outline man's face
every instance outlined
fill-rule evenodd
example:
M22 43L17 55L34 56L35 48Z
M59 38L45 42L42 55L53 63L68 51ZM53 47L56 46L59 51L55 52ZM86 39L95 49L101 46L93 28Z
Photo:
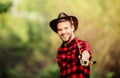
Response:
M73 34L74 30L74 26L71 25L70 21L66 21L62 22L59 22L57 26L58 32L58 34L63 41L64 42L68 42L71 38Z

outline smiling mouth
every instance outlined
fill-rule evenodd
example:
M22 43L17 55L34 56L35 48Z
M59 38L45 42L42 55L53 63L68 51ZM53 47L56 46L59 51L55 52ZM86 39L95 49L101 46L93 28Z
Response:
M68 36L66 35L62 35L63 38L66 38Z

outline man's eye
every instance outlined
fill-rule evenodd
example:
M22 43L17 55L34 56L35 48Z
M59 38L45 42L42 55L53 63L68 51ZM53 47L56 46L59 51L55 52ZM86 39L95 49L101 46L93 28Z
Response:
M65 27L65 29L68 29L68 27Z
M58 29L58 31L61 31L63 29Z

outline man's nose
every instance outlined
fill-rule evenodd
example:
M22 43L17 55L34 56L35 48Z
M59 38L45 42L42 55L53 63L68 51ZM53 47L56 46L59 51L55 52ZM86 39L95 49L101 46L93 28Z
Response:
M62 31L62 34L66 33L65 32L64 28Z

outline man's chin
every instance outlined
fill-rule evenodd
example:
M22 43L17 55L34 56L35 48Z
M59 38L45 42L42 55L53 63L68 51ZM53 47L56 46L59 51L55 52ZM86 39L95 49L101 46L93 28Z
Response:
M66 43L67 42L69 42L70 38L62 38L61 36L62 41Z
M69 40L70 39L63 39L62 38L63 42L67 43Z

